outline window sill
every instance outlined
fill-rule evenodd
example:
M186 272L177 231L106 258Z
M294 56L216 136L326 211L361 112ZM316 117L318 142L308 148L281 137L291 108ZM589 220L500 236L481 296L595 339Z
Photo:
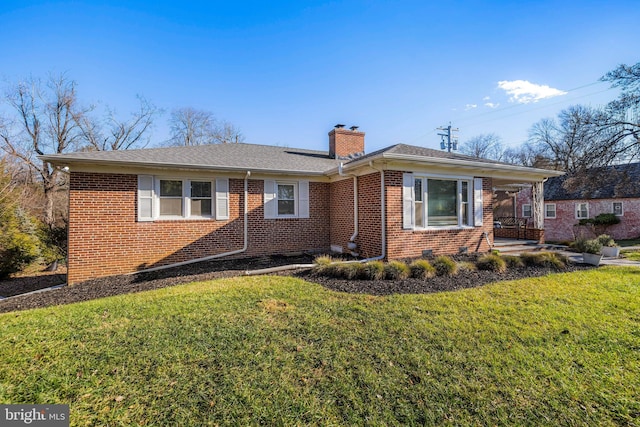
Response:
M472 230L480 227L466 226L459 226L436 226L416 228L404 229L405 231L422 232L438 231L455 230Z

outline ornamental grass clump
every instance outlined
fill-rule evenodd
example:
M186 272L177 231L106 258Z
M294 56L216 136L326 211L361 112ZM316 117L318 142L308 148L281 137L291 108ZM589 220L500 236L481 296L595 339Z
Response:
M428 260L421 259L415 261L410 264L411 277L418 279L425 279L430 278L435 276L435 269Z
M478 269L487 271L491 271L500 273L504 273L507 269L507 262L498 255L492 254L486 254L479 258L476 263Z
M477 271L478 269L475 263L474 263L470 261L458 261L457 264L458 268L458 272L470 272Z
M384 267L385 275L386 280L399 280L406 279L411 275L411 271L408 265L401 261L396 260L388 262Z
M455 261L448 256L443 255L437 257L432 263L435 269L438 276L455 276L458 271L458 266Z
M524 267L524 263L521 257L520 256L510 255L502 255L501 258L505 261L507 268L519 268Z
M327 274L332 269L332 265L334 261L329 255L325 255L323 256L319 256L314 259L314 263L313 272L317 274L323 274L321 275Z
M363 274L363 278L370 280L380 280L384 279L385 275L385 264L381 261L371 261L364 264Z
M340 263L342 264L340 268L341 272L341 277L350 280L359 279L364 276L364 267L362 263L358 262L352 262L348 263Z
M565 269L568 261L566 257L560 254L553 252L540 252L536 253L522 253L520 256L522 260L526 266L538 266L547 268L551 268L559 270Z

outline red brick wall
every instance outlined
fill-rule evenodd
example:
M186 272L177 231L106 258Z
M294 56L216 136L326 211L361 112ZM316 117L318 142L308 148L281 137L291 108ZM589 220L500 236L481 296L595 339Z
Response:
M347 244L354 231L353 198L353 178L338 181L330 184L330 239L331 245L337 245L342 247L345 252L347 251Z
M611 213L613 209L612 205L614 201L623 203L623 215L620 223L607 228L605 232L617 240L624 239L632 239L640 236L640 199L622 198L618 199L563 200L545 200L545 204L553 202L556 206L556 218L544 218L544 232L546 241L572 241L582 233L589 237L595 236L588 228L575 226L580 221L575 218L576 203L589 203L589 217L593 218L602 213ZM529 189L520 192L517 198L518 208L521 212L522 204L531 204L531 194Z
M358 178L359 209L359 234L357 240L359 254L366 258L376 257L382 254L381 202L380 185L380 173L376 172L368 175L362 176Z
M416 231L403 229L402 212L402 171L385 171L387 209L386 213L387 235L387 259L411 258L421 256L423 250L432 250L433 255L444 254L453 254L458 253L460 247L467 247L469 252L488 252L490 248L482 232L488 232L489 241L493 241L493 218L492 195L492 179L483 178L483 226L463 229L429 230L422 230Z
M137 175L121 174L71 173L70 181L68 283L74 283L91 278L131 272L138 270L212 255L243 248L243 179L230 179L229 206L230 219L225 221L209 220L161 220L153 222L137 222L136 206L137 202ZM310 219L286 219L264 220L263 204L263 180L249 180L249 246L247 251L237 257L301 251L311 249L329 249L329 184L310 182Z

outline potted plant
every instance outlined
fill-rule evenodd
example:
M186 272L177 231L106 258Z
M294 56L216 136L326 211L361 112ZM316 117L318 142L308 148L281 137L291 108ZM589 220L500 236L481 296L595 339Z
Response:
M614 239L610 236L606 234L602 234L597 237L598 241L602 244L602 248L601 252L604 257L618 257L620 252L620 248L616 244Z
M576 240L572 246L577 252L581 252L583 257L583 262L587 264L598 266L603 255L601 253L602 245L598 239L587 239L582 237Z

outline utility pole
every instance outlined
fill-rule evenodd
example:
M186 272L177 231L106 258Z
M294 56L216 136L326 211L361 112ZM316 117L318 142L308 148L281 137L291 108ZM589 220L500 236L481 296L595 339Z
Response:
M452 135L452 132L456 132L460 130L457 128L452 128L451 121L447 127L440 127L436 129L439 130L446 131L446 133L440 133L437 135L441 136L441 149L447 149L450 153L452 150L457 151L458 147L458 140L456 135Z

